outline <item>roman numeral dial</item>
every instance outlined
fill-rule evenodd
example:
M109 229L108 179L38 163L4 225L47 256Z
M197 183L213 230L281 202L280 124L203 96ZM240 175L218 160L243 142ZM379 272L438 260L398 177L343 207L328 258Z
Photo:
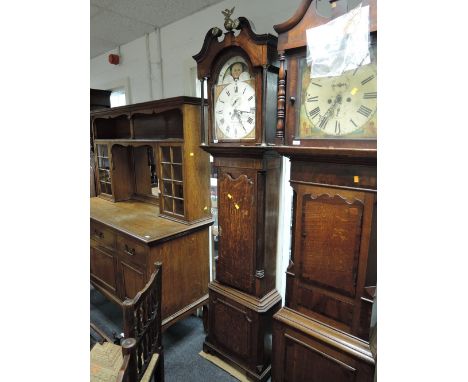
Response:
M339 76L310 78L310 72L308 68L302 74L302 100L299 113L298 134L300 138L359 138L376 137L376 122L375 118L377 107L377 75L375 62L370 64L362 65Z
M237 140L251 138L255 138L256 112L256 102L255 91L251 84L254 81L243 81L237 80L229 84L219 84L215 86L214 91L216 97L214 112L214 121L216 132L216 139L228 140L231 139Z

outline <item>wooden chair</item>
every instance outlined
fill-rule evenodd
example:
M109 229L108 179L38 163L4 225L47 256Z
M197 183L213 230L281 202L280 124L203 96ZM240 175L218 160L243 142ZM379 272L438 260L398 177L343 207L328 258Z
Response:
M161 263L155 263L156 269L145 287L132 299L125 300L123 304L124 326L124 339L119 347L111 342L97 343L91 351L91 382L149 382L154 374L154 382L164 382L164 368L163 351L161 341L161 291L162 269Z

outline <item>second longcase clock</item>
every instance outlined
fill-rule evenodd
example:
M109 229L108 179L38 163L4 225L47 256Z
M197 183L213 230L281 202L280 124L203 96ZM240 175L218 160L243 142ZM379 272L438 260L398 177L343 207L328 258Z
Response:
M253 379L263 381L269 378L271 367L271 330L272 316L281 306L281 297L275 288L276 260L276 242L278 219L278 199L281 164L281 157L272 151L269 143L273 143L276 123L276 89L278 68L274 65L276 38L269 34L259 35L253 32L247 19L241 18L232 21L227 13L225 26L228 31L223 37L219 28L212 28L207 34L201 51L194 58L197 62L198 76L201 81L207 81L209 110L207 140L202 147L213 155L218 179L219 249L215 280L209 286L209 308L208 333L204 345L204 350L214 354L240 369ZM238 35L232 29L240 29Z
M377 236L377 77L375 56L377 35L376 0L339 0L335 1L303 0L297 12L287 21L274 27L278 34L278 49L280 60L279 103L277 133L277 151L291 159L290 183L293 189L293 215L291 259L286 274L285 306L275 314L273 325L273 344L274 354L272 381L313 382L369 382L373 380L375 367L375 356L370 345L370 326L376 288ZM322 53L308 48L316 42L311 36L317 36L326 25L326 41L342 40L347 52L351 51L349 30L332 27L345 17L365 21L365 45L353 68L345 67L340 72L329 67L326 76L314 62ZM325 55L329 63L336 52L329 49Z

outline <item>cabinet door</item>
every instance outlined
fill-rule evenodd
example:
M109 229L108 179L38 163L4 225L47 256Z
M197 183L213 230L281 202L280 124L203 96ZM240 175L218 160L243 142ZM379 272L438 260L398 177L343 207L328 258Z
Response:
M115 263L113 256L105 251L96 248L91 245L90 260L91 274L91 278L102 287L106 289L116 295Z
M119 264L121 279L121 285L122 289L120 295L123 301L128 298L134 298L136 294L144 288L145 284L145 273L142 267L122 259L119 259Z
M256 248L255 244L256 220L256 198L255 173L239 174L230 169L219 168L218 199L219 207L218 218L220 230L219 250L216 273L217 281L231 286L248 293L254 293L254 269Z
M111 164L111 160L108 145L104 144L96 144L96 159L98 175L98 189L100 194L108 195L110 198L113 194L112 189Z

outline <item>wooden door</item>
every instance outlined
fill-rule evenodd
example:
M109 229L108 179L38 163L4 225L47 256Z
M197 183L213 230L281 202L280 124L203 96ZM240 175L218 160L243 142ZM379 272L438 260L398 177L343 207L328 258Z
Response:
M243 173L239 170L220 168L218 175L218 201L219 205L218 216L220 236L216 276L217 280L224 284L234 287L247 293L254 293L254 283L256 244L255 246L256 228L256 195L255 172Z
M106 289L115 295L117 291L117 285L115 275L115 264L113 255L103 250L101 250L93 246L93 242L91 242L90 255L90 264L91 278L102 287Z
M294 209L295 219L295 226L293 254L295 266L295 274L291 292L288 298L287 305L296 310L347 332L365 339L368 334L372 302L366 294L370 238L375 234L375 220L373 216L375 209L375 193L300 184L295 186L296 196Z
M122 300L134 298L136 294L144 288L145 284L145 273L143 268L133 263L119 257L119 274L121 278L121 285L120 296Z

